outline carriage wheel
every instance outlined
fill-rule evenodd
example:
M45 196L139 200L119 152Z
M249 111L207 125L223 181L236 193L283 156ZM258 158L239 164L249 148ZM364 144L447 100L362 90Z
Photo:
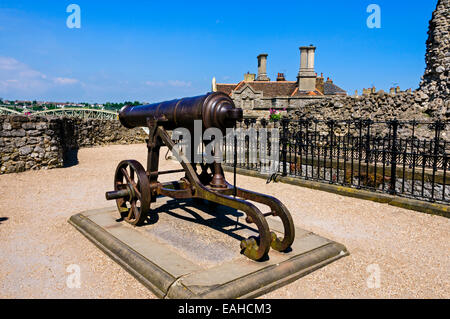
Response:
M134 160L123 160L117 167L114 182L114 187L115 191L127 191L128 196L116 199L116 202L120 213L124 220L133 225L141 225L145 220L150 210L151 195L150 190L150 184L145 170L140 163Z

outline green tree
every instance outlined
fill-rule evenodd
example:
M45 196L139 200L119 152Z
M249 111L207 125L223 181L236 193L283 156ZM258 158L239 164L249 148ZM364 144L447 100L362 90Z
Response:
M36 105L32 107L32 110L37 111L42 111L44 108L42 106Z

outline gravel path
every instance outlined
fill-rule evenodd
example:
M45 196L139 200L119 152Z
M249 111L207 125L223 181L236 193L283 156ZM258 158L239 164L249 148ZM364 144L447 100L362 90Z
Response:
M146 151L143 145L117 145L98 148L83 149L78 152L79 164L68 168L27 172L0 176L0 298L155 298L150 292L66 222L70 216L83 210L111 206L104 198L104 192L111 189L114 170L119 161L128 158L134 158L145 164ZM238 176L238 184L246 188L277 196L290 209L296 225L346 245L351 255L331 264L263 297L275 298L450 298L450 219L429 215L381 204L279 183L266 185L264 180L245 176ZM70 274L66 268L72 264L79 265L81 272L81 288L68 288L66 281ZM161 168L177 167L175 162L161 160ZM379 281L373 279L379 270Z

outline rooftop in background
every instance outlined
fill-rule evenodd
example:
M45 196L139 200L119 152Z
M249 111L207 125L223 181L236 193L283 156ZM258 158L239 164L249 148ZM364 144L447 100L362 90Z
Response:
M228 83L216 83L216 90L230 95L234 92L239 95L241 89L247 86L251 87L254 92L262 92L264 97L287 97L310 96L345 95L347 95L346 91L337 86L329 77L325 83L322 73L319 77L314 70L315 47L311 45L300 47L300 67L296 81L286 81L285 77L283 73L278 73L276 81L271 81L267 74L267 54L262 54L258 55L258 75L247 72L244 76L244 80L238 83L226 84Z

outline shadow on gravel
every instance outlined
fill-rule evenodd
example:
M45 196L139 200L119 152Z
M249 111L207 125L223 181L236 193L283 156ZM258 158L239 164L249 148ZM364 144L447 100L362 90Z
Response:
M0 217L0 224L1 226L2 222L6 221L10 218L4 217Z
M179 199L177 200L170 200L165 204L157 208L150 213L149 217L144 224L145 225L153 224L157 222L159 214L168 214L174 217L194 223L207 226L240 241L241 241L247 238L242 236L241 230L247 230L252 232L256 235L249 237L255 239L259 245L259 239L257 227L251 227L243 223L245 218L245 215L235 209L206 200L196 199ZM202 216L193 209L199 210L205 214ZM268 260L268 255L259 261L262 262ZM181 209L185 214L181 214L175 211ZM214 218L208 218L207 216L210 216Z
M235 209L206 200L198 199L193 199L172 199L160 206L151 210L147 218L141 227L152 225L158 222L160 214L167 214L179 219L202 225L207 226L239 241L247 239L247 236L243 237L242 231L249 231L255 235L249 237L254 238L259 245L258 228L249 226L245 222L245 215ZM127 214L122 212L121 218L116 219L116 222L122 222ZM261 260L261 262L268 260L267 256ZM196 210L202 211L200 215ZM209 215L214 218L208 218Z
M241 240L246 239L235 232L243 229L247 229L257 232L257 228L250 227L240 222L239 218L244 219L244 215L235 209L205 200L189 199L181 199L179 200L170 200L165 204L157 208L150 213L148 218L144 223L144 225L148 225L155 224L159 219L158 214L165 213L177 218L191 222L207 226L219 231L235 239ZM215 218L211 219L205 219L190 208L196 208ZM177 208L182 210L191 216L189 217L181 215L175 212Z

